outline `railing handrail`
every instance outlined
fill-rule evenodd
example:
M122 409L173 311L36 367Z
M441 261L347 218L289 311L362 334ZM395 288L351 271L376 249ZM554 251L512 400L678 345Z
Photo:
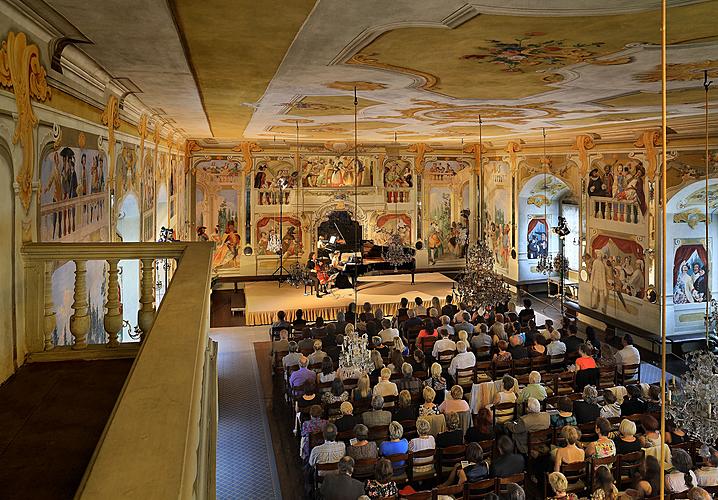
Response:
M95 200L95 199L99 200L104 199L107 195L103 192L102 192L83 195L54 202L42 205L41 210L41 214L47 213L51 213L55 209L74 205L79 202L83 202Z
M625 199L623 200L619 199L609 196L589 196L589 200L605 201L606 202L619 203L635 205L639 204L637 201Z
M26 261L71 260L75 259L92 260L104 260L115 258L122 260L139 259L180 259L188 246L188 242L174 242L172 243L28 243L22 246L21 252Z
M167 255L163 249L180 253L182 258L151 328L144 341L75 497L79 499L148 498L207 498L203 493L194 490L203 486L194 484L204 465L199 452L203 441L201 428L204 367L208 336L212 245L208 243L142 244L128 244L129 250L115 249L115 253L130 256L133 248L148 256ZM111 244L83 246L111 249ZM37 255L41 250L32 248ZM141 258L135 253L132 258Z

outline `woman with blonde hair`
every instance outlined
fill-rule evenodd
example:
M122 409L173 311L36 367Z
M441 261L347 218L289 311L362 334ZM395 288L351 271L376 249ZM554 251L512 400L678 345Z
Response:
M434 402L435 397L436 393L430 386L424 387L422 395L425 402L419 407L419 417L434 415L439 415L439 411L438 407Z
M381 371L384 367L384 363L381 354L378 350L371 350L370 354L370 358L374 366L374 370L369 374L370 378L379 378Z
M572 500L579 500L575 493L567 493L568 486L568 482L565 476L560 472L552 472L548 477L548 481L555 494L551 499Z
M453 385L450 391L451 399L445 399L439 406L439 412L445 414L463 412L470 412L470 408L467 402L463 397L463 388L458 385Z
M439 309L435 308L436 307L431 307L428 312L429 318L432 322L434 326L434 328L438 328L441 326L441 322L439 314Z
M436 403L441 404L444 399L444 395L447 385L445 378L442 375L442 366L438 363L434 362L430 368L430 377L424 381L424 385L431 388L435 391Z
M438 297L434 296L431 300L431 307L439 311L441 310L441 306L440 301Z
M364 401L369 402L373 396L369 377L366 373L362 373L359 377L357 381L357 385L352 391L351 401L355 402L362 402Z
M421 417L416 420L416 428L418 437L413 439L409 442L409 451L413 453L429 449L435 449L436 447L434 438L431 434L431 424L428 419ZM421 473L430 471L433 467L433 457L429 457L422 459L418 459L413 462L413 472ZM431 462L426 465L421 465L426 462Z
M345 432L350 430L354 428L354 426L360 423L356 416L353 415L353 406L350 402L346 401L340 404L340 411L341 415L334 423L337 429L337 432Z
M554 463L554 471L558 472L563 464L569 464L579 462L583 462L585 459L585 453L583 449L577 446L581 436L579 430L573 426L568 425L561 428L560 436L566 440L566 445L556 449Z

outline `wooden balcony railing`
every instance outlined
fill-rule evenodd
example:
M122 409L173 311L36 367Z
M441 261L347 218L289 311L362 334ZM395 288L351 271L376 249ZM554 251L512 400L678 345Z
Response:
M123 351L117 335L123 325L118 283L118 261L136 259L141 262L140 308L138 318L141 340L132 369L75 497L79 499L110 498L214 498L217 412L217 391L216 344L208 338L212 244L207 243L67 243L37 243L25 245L22 250L25 263L26 335L28 352L60 359L63 354L69 359L101 350L110 353ZM76 266L73 311L70 326L74 342L72 346L54 347L51 337L55 319L51 293L52 261L74 260ZM104 319L107 341L105 345L88 347L86 339L88 331L86 265L90 260L103 260L108 263L107 290ZM177 260L177 266L163 300L157 310L155 306L154 262L159 259Z

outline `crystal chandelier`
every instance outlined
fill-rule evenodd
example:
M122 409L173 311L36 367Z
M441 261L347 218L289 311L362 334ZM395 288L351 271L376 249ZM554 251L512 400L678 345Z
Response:
M400 266L409 262L413 259L406 250L401 237L398 231L392 231L389 236L388 243L382 253L382 256L384 260L394 267L395 271Z
M563 254L559 253L554 258L552 263L552 267L555 272L559 273L563 272L564 275L568 274L569 266L568 260Z
M540 256L538 260L536 268L538 272L542 274L549 275L554 272L554 264L555 260L551 258L550 254L547 253Z
M299 262L295 262L289 269L287 279L286 277L286 282L291 286L298 288L303 285L308 278L308 272L305 267L300 264Z
M702 350L689 353L686 357L688 370L677 385L674 378L667 392L667 408L669 416L677 426L683 429L690 435L705 445L712 445L718 438L718 406L712 404L716 401L715 396L718 392L718 355Z
M716 352L718 349L718 301L715 299L711 299L708 305L708 315L706 319L706 327L707 331L708 347L711 351Z
M267 245L267 250L272 253L280 253L282 249L282 244L281 237L275 233L269 237Z
M339 358L339 367L351 371L357 370L366 373L373 371L374 366L369 349L367 347L368 339L366 334L360 335L354 331L345 335L343 344L343 348Z
M458 292L461 300L478 307L493 306L498 303L507 302L510 298L510 291L502 276L494 271L494 260L491 251L485 242L478 242L467 250L466 268L457 278Z

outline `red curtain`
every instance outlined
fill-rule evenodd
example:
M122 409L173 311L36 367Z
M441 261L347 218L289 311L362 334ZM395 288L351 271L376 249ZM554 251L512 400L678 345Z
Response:
M529 223L527 233L527 235L531 233L536 226L540 223L542 223L543 224L545 229L547 230L548 226L545 219L543 218L534 218L529 221Z
M680 271L681 264L688 261L693 252L697 252L698 256L705 265L707 262L707 253L705 247L701 244L689 244L680 246L676 251L674 259L674 268L673 272L674 276L674 288L677 282Z
M593 250L598 250L606 246L609 242L613 242L621 252L628 254L632 254L637 258L644 259L643 249L639 244L633 241L605 235L599 235L594 238L592 245Z

